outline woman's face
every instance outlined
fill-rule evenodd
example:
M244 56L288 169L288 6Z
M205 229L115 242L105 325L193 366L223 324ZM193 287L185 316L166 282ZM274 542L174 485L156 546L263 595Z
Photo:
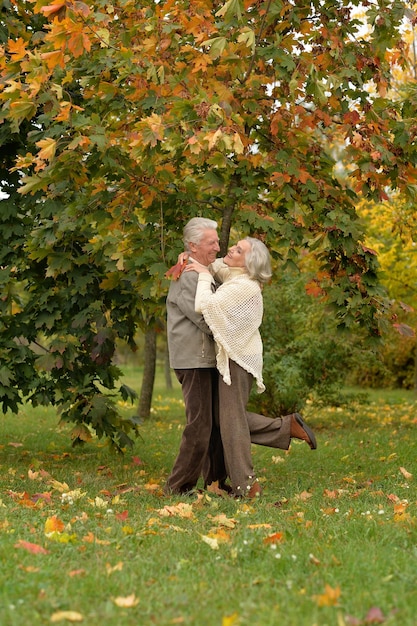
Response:
M251 247L250 243L246 240L241 240L235 245L230 248L227 254L224 258L224 263L231 267L245 267L245 255L249 252Z

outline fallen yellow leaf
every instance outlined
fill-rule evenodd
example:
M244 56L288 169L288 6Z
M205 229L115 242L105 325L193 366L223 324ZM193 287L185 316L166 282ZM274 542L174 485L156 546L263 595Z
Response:
M341 594L340 586L333 588L327 584L325 586L325 593L315 596L314 597L319 607L330 606L337 606L339 598Z
M219 548L218 538L213 538L209 536L201 535L203 541L209 545L213 550L218 550Z
M51 616L50 621L54 623L62 621L79 622L83 621L83 615L75 611L58 611Z
M238 521L232 518L227 518L227 516L223 513L216 516L207 516L210 518L216 523L221 526L223 526L227 528L234 528Z
M114 599L114 603L119 607L124 608L130 608L138 605L140 599L136 598L136 597L134 593L132 593L132 594L126 597L118 597Z
M158 514L164 517L175 516L186 518L192 518L194 514L193 512L192 505L185 503L178 503L180 504L169 506L171 505L167 505L161 509L157 510Z
M123 562L119 562L114 566L112 566L108 563L106 563L106 571L108 575L109 575L116 571L121 571L123 568Z

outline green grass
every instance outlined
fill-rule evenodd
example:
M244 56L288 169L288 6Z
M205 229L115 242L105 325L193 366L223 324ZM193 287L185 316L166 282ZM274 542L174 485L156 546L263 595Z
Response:
M344 626L373 623L369 611L376 606L385 625L415 626L417 605L416 422L416 398L410 393L372 392L367 404L321 411L310 405L306 414L318 437L319 450L312 452L305 444L294 442L289 452L253 447L254 463L265 494L254 503L240 502L210 494L186 498L166 498L161 491L176 455L185 417L177 382L168 393L158 376L152 418L144 423L134 449L122 457L113 455L103 443L96 441L80 449L72 449L67 430L59 431L53 410L27 407L17 416L7 415L0 420L0 625L7 626L43 625L61 617L65 625L80 615L88 626L143 626L179 624L202 626ZM45 523L55 517L65 526L50 536L45 535ZM138 388L141 374L133 369L126 371L126 382ZM23 541L43 547L47 552L35 554L25 549ZM120 598L130 598L135 606L119 607ZM128 417L133 407L120 404ZM73 491L72 504L63 493Z

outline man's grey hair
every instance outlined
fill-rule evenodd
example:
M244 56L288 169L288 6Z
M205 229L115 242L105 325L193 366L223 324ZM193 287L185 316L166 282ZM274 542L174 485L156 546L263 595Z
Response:
M245 256L245 265L249 275L252 279L256 280L262 284L268 282L272 275L270 253L264 243L258 239L250 237L246 237L245 240L249 242L251 247Z
M190 243L199 244L204 235L205 231L209 229L213 230L217 230L218 226L217 222L213 220L205 218L199 217L194 217L188 222L184 228L183 235L183 240L186 251L189 251L189 247Z

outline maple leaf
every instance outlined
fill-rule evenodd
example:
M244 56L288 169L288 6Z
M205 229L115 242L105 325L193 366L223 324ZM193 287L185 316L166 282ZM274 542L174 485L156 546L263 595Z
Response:
M234 528L238 522L235 519L231 518L227 518L227 516L223 513L213 517L209 516L213 521L214 522L221 526L223 526L227 528Z
M137 599L134 593L130 595L125 597L117 597L113 599L114 603L119 607L124 608L129 608L137 606L139 602L139 601L138 597Z
M179 262L178 262L174 265L165 273L165 277L167 278L172 277L173 280L178 280L187 264L187 259L185 259Z
M194 514L193 512L192 505L185 503L179 503L176 505L167 505L161 509L157 510L157 512L160 516L164 517L177 516L185 518L192 518Z
M282 542L284 537L282 532L277 532L270 535L269 535L263 539L263 543L268 545L272 544L276 544Z
M117 571L122 571L123 567L123 562L119 562L114 566L112 566L108 563L106 563L106 569L107 575L111 575L113 573Z
M340 587L332 588L330 585L326 584L324 593L313 597L316 601L319 607L330 606L337 606L339 598L341 594Z
M20 60L25 57L27 53L25 41L20 37L15 41L9 39L8 45L8 49L12 57L13 62Z
M20 548L24 549L33 554L48 554L48 550L47 550L40 545L23 540L19 540L14 546L16 548Z
M68 574L68 576L72 578L78 576L83 576L86 574L86 570L82 568L74 570L71 570Z
M51 478L49 482L50 485L56 490L60 492L67 492L69 491L69 487L66 483L62 483L52 478Z
M45 525L45 533L47 536L55 532L62 533L65 528L65 524L58 517L54 515L46 520Z
M40 12L41 12L47 17L49 17L55 14L55 13L59 13L61 10L65 8L65 0L64 1L57 3L41 7Z
M202 540L206 543L214 550L218 550L219 548L219 543L217 538L215 538L205 535L201 535Z
M227 616L223 616L222 619L222 625L220 626L233 626L238 623L239 619L239 614L236 612L232 614Z
M83 622L83 616L81 613L74 611L58 611L51 615L50 621L53 623L64 621L75 622Z
M412 474L405 469L404 467L400 467L399 469L403 476L407 479L411 479L413 476L413 474Z
M40 148L40 150L38 153L38 158L43 160L47 160L49 161L53 159L55 155L57 142L52 138L46 138L48 139L43 139L36 142L36 146Z

